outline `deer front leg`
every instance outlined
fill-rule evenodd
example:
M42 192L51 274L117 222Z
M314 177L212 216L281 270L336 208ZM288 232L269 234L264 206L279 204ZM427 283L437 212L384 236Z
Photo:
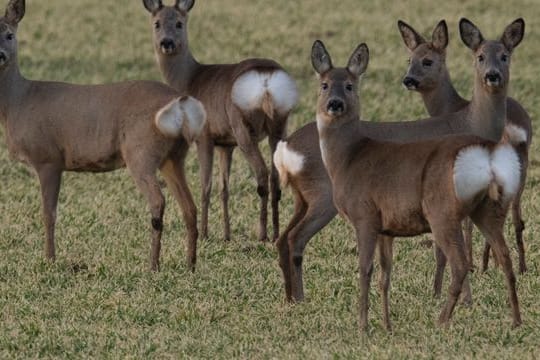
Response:
M214 150L214 145L209 136L204 135L197 141L197 150L200 169L201 191L201 235L204 240L208 237L208 216L212 183L212 173Z
M45 250L45 255L47 259L54 261L55 259L55 244L54 237L55 231L56 213L61 180L62 171L55 165L47 164L36 168L40 183L42 199L42 215L46 233Z
M392 332L389 310L389 292L393 259L393 238L386 236L379 236L378 240L379 258L381 269L379 281L379 286L381 293L383 308L383 316L384 324L388 332Z
M231 238L230 221L228 205L229 201L229 181L234 147L218 147L220 174L220 179L221 197L223 213L224 241L230 241Z

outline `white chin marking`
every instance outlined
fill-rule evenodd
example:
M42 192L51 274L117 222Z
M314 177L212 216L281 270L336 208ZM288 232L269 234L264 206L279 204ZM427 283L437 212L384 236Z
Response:
M279 141L275 152L273 158L274 164L278 171L280 177L280 181L282 186L286 186L288 183L288 179L289 175L296 175L302 170L304 161L304 156L301 154L289 148L286 141Z
M510 143L514 145L516 145L527 142L528 136L527 131L521 127L518 126L513 124L509 124L505 126L504 131L504 136L508 141Z
M232 101L242 110L247 112L262 109L263 104L263 100L266 94L270 96L274 110L281 115L287 115L294 107L298 101L298 92L295 81L287 73L282 70L278 70L271 72L260 72L256 70L251 70L238 77L235 82L232 89Z

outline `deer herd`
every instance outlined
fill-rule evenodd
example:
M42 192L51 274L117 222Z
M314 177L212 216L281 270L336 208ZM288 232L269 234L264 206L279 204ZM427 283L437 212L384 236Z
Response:
M401 20L397 26L411 57L402 85L420 93L430 117L418 121L362 121L358 82L370 62L367 44L358 44L345 67L336 67L322 41L316 40L310 58L319 81L315 120L286 137L286 124L300 97L294 78L278 63L269 59L249 59L233 64L200 64L190 52L187 30L188 16L196 0L176 0L173 6L164 5L161 0L142 0L151 17L155 56L165 82L134 81L102 85L78 85L56 82L25 80L18 67L17 28L25 13L25 0L10 0L0 23L0 116L10 156L34 168L41 187L43 221L45 226L45 257L55 260L55 222L62 172L104 172L126 167L149 206L151 237L151 270L158 271L165 201L157 175L158 169L180 207L187 230L187 266L194 271L199 230L203 238L207 238L214 149L219 155L224 240L230 240L229 181L233 151L237 145L255 174L260 205L258 240L267 241L268 200L272 209L272 238L276 242L287 300L298 303L304 299L302 268L304 251L308 241L339 213L351 224L356 236L359 278L359 327L365 331L368 324L368 296L376 248L378 253L384 326L390 331L389 296L394 237L408 237L430 232L433 236L436 265L433 289L435 296L440 296L444 269L448 261L452 274L447 297L438 323L447 325L460 295L470 304L472 297L467 275L473 267L472 240L473 223L485 238L482 270L486 270L491 252L505 275L513 327L521 324L515 277L503 230L507 214L511 210L519 258L519 274L527 271L523 240L524 225L520 201L525 185L532 134L531 120L522 106L508 95L511 55L524 36L524 21L519 18L506 27L498 40L486 40L478 28L464 17L459 23L459 35L474 57L474 87L471 101L462 98L453 86L446 65L446 51L449 39L446 21L437 24L429 41ZM201 210L200 229L197 223L197 209L186 179L184 164L191 142L196 144L200 172ZM289 186L294 196L294 213L286 229L279 233L280 186ZM273 162L269 171L258 144L267 136Z

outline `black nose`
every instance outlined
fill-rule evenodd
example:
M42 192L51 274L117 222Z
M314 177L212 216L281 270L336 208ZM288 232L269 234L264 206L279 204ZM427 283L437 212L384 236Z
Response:
M485 75L485 80L491 82L495 83L496 82L500 82L501 80L501 75L497 72L490 72Z
M175 48L175 44L173 40L169 39L163 39L160 44L161 48L168 51L176 49Z
M7 56L4 54L6 53L0 52L0 62L4 62L7 61Z
M327 111L336 113L339 112L344 112L345 109L345 105L343 101L342 100L334 99L329 101L327 107Z
M403 84L407 89L416 88L419 86L419 82L415 79L411 77L405 77L402 82Z

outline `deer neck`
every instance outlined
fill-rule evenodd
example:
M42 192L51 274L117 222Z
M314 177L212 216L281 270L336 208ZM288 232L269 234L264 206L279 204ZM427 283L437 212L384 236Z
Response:
M189 48L185 48L187 50L175 55L164 55L158 50L156 50L156 57L163 77L167 84L168 84L180 92L184 92L188 90L189 86L194 75L200 65L190 52Z
M30 82L21 76L18 66L16 64L9 65L9 66L0 72L0 121L3 126L5 126L10 108L14 107L20 101L18 101L24 94L27 89Z
M430 116L437 116L458 111L462 107L466 105L467 101L460 96L452 84L448 71L445 69L442 73L439 85L430 91L421 93L425 106Z
M495 93L489 93L483 89L482 79L476 78L474 90L467 119L469 122L473 133L478 136L494 141L498 142L502 137L506 121L506 107L507 87Z
M351 149L355 143L361 140L358 134L359 124L359 120L357 116L352 116L346 119L341 119L338 124L334 125L324 121L325 115L317 114L317 126L319 134L319 141L323 162L331 178L344 166L350 161Z

